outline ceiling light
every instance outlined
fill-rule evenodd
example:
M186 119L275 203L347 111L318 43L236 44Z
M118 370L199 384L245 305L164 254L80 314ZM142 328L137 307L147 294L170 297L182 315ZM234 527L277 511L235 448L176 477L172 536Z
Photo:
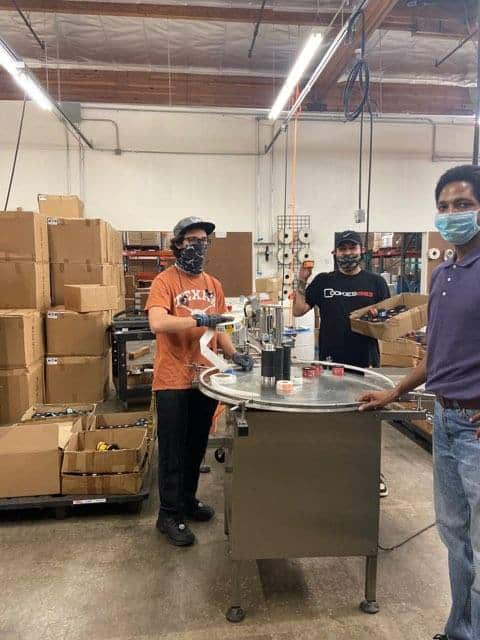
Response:
M17 56L4 40L0 38L0 64L12 77L30 99L34 101L37 105L46 110L52 110L53 104L50 98L44 91L21 59Z
M311 34L294 65L289 74L270 112L269 119L276 120L284 108L298 83L311 62L321 43L322 39L322 34L318 33Z

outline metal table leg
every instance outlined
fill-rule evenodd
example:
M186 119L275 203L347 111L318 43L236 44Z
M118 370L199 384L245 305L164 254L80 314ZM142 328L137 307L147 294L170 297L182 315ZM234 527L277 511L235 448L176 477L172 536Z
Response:
M226 614L226 619L232 623L240 623L245 617L245 612L241 605L240 573L240 562L237 560L232 560L232 604Z
M360 608L364 613L375 614L379 612L379 606L376 600L377 565L377 561L378 555L367 556L366 561L366 570L365 593L365 600L360 604Z

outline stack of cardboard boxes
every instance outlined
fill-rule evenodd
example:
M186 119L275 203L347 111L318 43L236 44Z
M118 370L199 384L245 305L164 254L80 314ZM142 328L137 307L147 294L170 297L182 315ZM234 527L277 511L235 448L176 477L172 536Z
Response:
M44 387L43 361L44 353L42 314L49 305L50 293L48 261L49 255L46 218L30 211L22 213L0 213L0 425L17 421L29 405L43 401Z

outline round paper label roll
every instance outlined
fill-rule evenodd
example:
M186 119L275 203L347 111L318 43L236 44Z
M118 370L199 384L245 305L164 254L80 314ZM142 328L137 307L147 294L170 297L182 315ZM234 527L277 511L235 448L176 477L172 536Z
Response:
M297 257L299 262L302 263L307 260L311 260L311 252L307 250L301 248L298 252Z
M440 257L441 253L439 249L437 248L430 248L428 252L428 258L432 260L438 260Z
M291 244L293 240L293 234L292 230L288 229L284 230L280 230L278 233L278 237L280 244Z
M281 264L289 264L291 263L293 258L292 253L290 250L285 248L286 249L280 249L278 253L278 262Z
M293 283L294 279L294 275L292 271L290 270L289 270L285 272L284 277L284 285L290 285Z
M223 373L216 373L211 376L211 380L213 384L221 385L223 386L228 385L232 385L236 384L237 379L235 375L231 374Z
M310 242L310 231L307 229L300 229L298 233L298 240L303 244L309 244Z

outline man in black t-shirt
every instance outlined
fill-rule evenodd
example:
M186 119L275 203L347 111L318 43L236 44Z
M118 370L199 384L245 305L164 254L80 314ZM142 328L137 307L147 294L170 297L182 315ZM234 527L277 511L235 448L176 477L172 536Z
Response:
M335 255L336 269L332 272L318 274L308 287L307 282L312 270L301 268L297 289L295 293L293 312L296 317L303 315L316 306L320 313L320 328L319 345L320 361L330 358L335 362L348 364L364 368L380 366L378 343L375 339L353 332L350 327L350 313L356 310L382 301L391 296L388 286L382 277L372 272L363 270L360 265L362 260L362 239L356 231L345 231L338 235L335 245ZM384 480L380 481L380 493L383 497L388 493Z

